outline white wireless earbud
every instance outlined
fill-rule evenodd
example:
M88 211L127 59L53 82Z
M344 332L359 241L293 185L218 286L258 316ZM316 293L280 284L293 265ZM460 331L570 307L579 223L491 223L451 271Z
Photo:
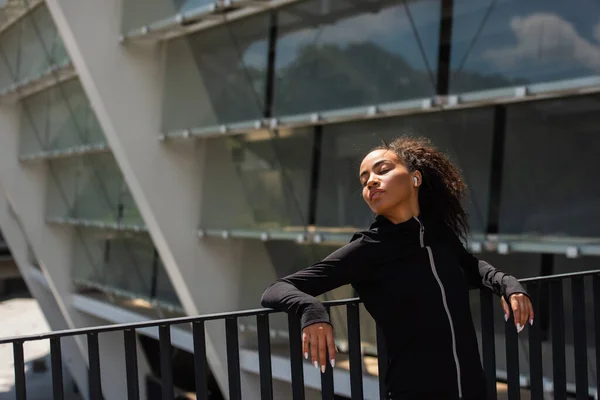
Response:
M416 186L418 185L418 181L417 177L413 177L415 187Z

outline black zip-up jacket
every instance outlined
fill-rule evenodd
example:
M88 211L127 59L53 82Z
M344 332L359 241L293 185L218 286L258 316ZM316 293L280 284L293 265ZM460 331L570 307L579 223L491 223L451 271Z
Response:
M434 398L484 398L485 385L476 336L471 316L468 292L470 288L485 288L508 299L513 293L527 293L515 278L500 271L470 254L451 230L416 217L396 225L379 216L368 230L355 233L350 243L310 267L276 281L265 290L261 302L262 306L301 315L302 327L321 322L330 323L327 311L316 296L346 284L351 284L382 331L386 342L389 363L386 379L388 396L395 399L420 394Z

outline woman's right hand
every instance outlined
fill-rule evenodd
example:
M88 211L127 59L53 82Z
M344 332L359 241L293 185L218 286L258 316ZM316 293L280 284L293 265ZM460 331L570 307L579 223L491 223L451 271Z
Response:
M330 366L335 367L335 356L337 352L335 345L332 326L327 323L316 323L303 328L302 345L304 356L308 360L310 349L310 354L313 365L323 373L325 372L327 360L327 352L329 355Z

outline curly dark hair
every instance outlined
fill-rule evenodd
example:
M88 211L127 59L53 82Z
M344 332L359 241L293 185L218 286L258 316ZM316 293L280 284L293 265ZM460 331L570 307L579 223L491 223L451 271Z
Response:
M420 171L422 178L422 184L419 191L419 205L421 215L425 218L432 218L442 223L460 237L465 238L469 230L468 217L463 207L462 203L467 193L467 186L458 167L442 152L434 147L429 139L421 137L402 136L389 143L385 143L370 150L391 150L397 154L401 163L411 172Z

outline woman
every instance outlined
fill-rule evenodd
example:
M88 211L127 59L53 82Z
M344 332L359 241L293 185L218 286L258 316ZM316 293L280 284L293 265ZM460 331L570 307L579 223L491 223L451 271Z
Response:
M459 171L446 156L431 146L427 140L403 137L373 150L362 161L359 173L363 198L376 216L375 221L368 230L355 233L350 243L310 267L275 282L263 293L262 306L295 313L301 317L303 332L303 351L306 359L310 354L313 364L324 373L328 354L333 367L336 354L332 329L326 308L314 297L343 285L351 284L382 331L386 342L389 362L386 380L389 399L485 399L485 385L474 327L471 317L468 292L471 287L485 288L501 296L506 320L513 312L516 329L520 332L528 322L533 325L533 308L525 291L516 279L477 259L465 250L459 237L465 237L468 231L467 216L461 204L466 191L466 186Z

